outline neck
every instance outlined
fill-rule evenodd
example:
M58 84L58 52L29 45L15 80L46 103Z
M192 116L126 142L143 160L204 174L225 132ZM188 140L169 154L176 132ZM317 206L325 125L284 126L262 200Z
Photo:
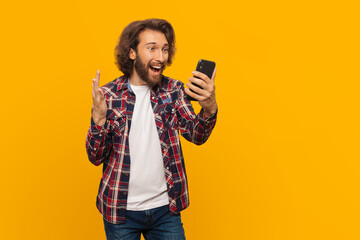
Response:
M129 78L129 80L131 85L138 86L149 85L149 84L140 78L140 77L135 70L135 68Z

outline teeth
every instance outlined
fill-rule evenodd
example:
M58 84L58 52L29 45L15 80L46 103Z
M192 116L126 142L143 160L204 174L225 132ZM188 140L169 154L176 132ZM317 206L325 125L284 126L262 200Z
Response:
M161 69L161 67L159 66L151 66L156 69Z

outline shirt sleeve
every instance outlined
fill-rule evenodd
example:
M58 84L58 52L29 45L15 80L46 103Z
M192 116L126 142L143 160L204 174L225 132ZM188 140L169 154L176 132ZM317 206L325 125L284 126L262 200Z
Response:
M92 117L91 119L91 123L87 134L86 141L86 149L90 162L97 166L104 162L105 161L109 158L111 143L111 138L109 132L109 123L107 119L105 123L103 126L97 126Z
M179 104L177 108L177 113L179 128L182 135L185 139L198 145L205 143L211 134L213 129L215 126L217 118L217 114L218 110L217 109L216 113L209 117L206 117L203 109L196 115L192 106L190 102L187 98L185 93L183 84L182 83L179 92Z

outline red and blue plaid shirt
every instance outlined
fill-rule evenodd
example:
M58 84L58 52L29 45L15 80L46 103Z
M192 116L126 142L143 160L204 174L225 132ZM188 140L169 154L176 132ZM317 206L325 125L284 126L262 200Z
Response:
M92 118L86 141L86 148L89 159L96 166L103 164L103 173L98 192L96 204L98 209L106 221L116 224L125 222L128 189L130 174L129 133L135 101L135 96L131 88L127 76L122 76L102 87L108 108L105 125L101 126L96 125ZM199 145L204 143L209 137L216 122L216 113L208 119L204 114L203 108L197 116L191 104L186 98L183 83L164 76L159 84L151 90L151 102L154 113L156 126L160 141L168 192L170 212L175 215L187 207L189 202L186 171L179 136L179 130L185 139Z

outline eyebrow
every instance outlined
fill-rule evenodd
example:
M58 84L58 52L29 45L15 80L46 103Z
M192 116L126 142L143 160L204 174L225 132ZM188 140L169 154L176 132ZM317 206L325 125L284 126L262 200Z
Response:
M144 45L147 45L156 44L156 42L149 42ZM164 46L169 46L169 44L167 43L165 43Z

